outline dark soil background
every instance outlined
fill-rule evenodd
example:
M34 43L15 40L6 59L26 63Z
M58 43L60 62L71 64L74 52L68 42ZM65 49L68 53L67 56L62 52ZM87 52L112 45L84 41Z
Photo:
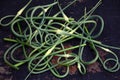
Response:
M120 46L120 6L120 0L103 0L102 6L101 4L99 8L93 13L98 15L102 16L105 22L105 26L104 30L102 34L98 39L100 41L107 44L116 46ZM31 80L120 80L120 70L115 73L110 73L106 71L102 68L102 65L98 62L97 62L93 64L88 66L87 69L87 74L83 75L82 75L76 70L75 66L73 66L69 69L71 69L70 75L63 79L59 79L55 77L49 72L48 72L41 74L37 75L33 75L28 79ZM19 71L12 69L4 63L3 59L3 55L5 51L10 45L10 43L8 42L4 42L3 39L5 37L10 37L11 35L11 31L10 33L9 27L1 27L0 25L0 80L23 80L27 74L28 74L27 69L25 65L21 67L21 68ZM16 14L16 12L20 9L26 4L28 0L0 0L0 18L7 15L12 14ZM67 11L66 9L66 14L76 19L76 20L80 18L83 14L83 11L85 7L86 6L88 10L92 8L98 1L99 0L78 0L78 2L77 2L71 6ZM33 0L29 7L43 4L47 4L53 2L53 0ZM62 5L63 6L67 5L71 0L60 0L60 1ZM120 51L116 51L119 58L120 60Z

